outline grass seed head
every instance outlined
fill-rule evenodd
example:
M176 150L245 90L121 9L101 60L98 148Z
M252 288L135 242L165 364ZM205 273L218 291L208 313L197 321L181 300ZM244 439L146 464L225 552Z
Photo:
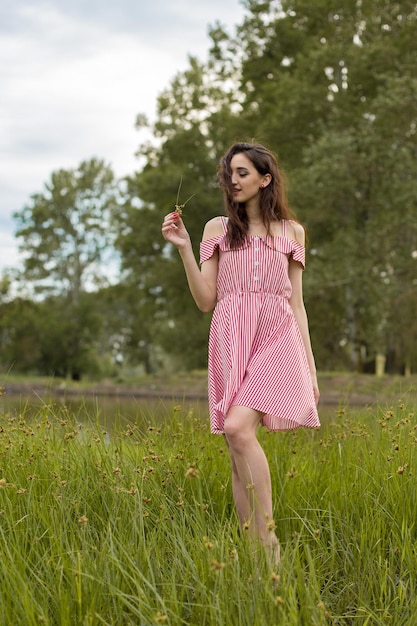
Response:
M180 216L182 216L183 212L183 210L188 202L193 198L195 194L193 194L187 198L184 203L180 204L179 198L182 184L182 177L181 177L177 192L177 197L176 202L174 206L175 208L175 212Z
M155 616L155 622L158 623L164 623L168 621L168 616L163 614L162 613L158 611L158 612Z
M218 572L222 570L225 566L225 564L224 562L220 562L214 559L212 559L210 565L212 571Z
M190 466L187 471L186 470L185 477L199 478L199 473L197 469L193 466Z
M293 478L297 476L297 472L295 467L293 466L289 472L287 473L287 477L289 478Z
M207 537L203 537L203 543L205 548L209 550L213 549L214 548L214 544L213 543L209 541Z

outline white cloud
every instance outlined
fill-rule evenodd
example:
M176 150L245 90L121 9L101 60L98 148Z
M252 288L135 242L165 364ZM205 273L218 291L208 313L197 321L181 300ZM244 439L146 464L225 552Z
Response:
M143 112L154 118L157 97L178 71L186 68L188 53L204 59L209 46L208 25L218 19L230 27L241 20L243 10L239 0L215 0L198 4L192 0L155 0L151 3L134 0L122 0L117 3L100 0L58 0L51 2L10 3L0 10L0 165L0 222L2 231L0 269L18 254L13 251L13 212L21 209L32 193L40 191L55 169L75 167L84 159L97 156L110 163L118 177L130 173L138 166L134 154L142 137L134 128L136 115Z

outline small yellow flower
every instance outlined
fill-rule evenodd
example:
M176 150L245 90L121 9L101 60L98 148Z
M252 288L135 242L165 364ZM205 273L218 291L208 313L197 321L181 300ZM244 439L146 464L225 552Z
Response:
M282 596L277 596L275 599L274 603L276 607L280 606L281 605L284 603Z
M87 525L88 523L88 519L87 517L83 515L78 520L78 524L81 525Z

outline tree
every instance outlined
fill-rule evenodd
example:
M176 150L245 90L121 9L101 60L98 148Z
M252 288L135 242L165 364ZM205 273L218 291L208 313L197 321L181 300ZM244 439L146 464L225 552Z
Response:
M112 232L109 227L111 220L111 214L116 205L117 192L112 171L103 161L94 158L89 161L83 161L76 170L59 170L52 173L50 182L45 185L45 192L32 195L30 204L14 215L18 225L16 236L21 242L19 248L24 257L24 278L35 283L38 291L66 294L71 302L77 303L87 284L91 287L96 285L102 275L104 259L108 258L113 240Z
M149 167L136 177L128 180L127 201L118 213L118 235L116 243L122 259L122 281L118 292L123 294L120 305L124 307L123 323L120 330L130 358L139 355L146 371L150 371L159 365L158 349L169 355L181 355L181 364L190 367L201 367L205 365L206 346L203 338L207 335L208 320L193 304L176 250L164 242L161 233L161 224L165 213L173 210L181 177L178 172L181 158L178 150L176 164L164 164L162 179L156 168ZM196 196L186 206L185 215L197 249L203 223L202 214L207 203L207 197L200 198ZM194 179L184 179L181 195L190 196L197 187ZM199 338L195 343L190 342L191 331ZM138 207L139 196L142 202ZM148 203L147 198L155 199Z
M416 9L413 2L319 0L313 3L307 0L246 0L246 17L231 37L217 23L211 30L212 45L205 65L191 58L189 70L177 75L158 100L158 118L153 129L157 144L146 144L139 149L146 162L129 191L131 207L120 242L125 271L131 276L141 277L141 302L153 300L158 340L178 356L185 352L191 326L195 331L194 343L201 348L208 327L190 307L179 257L169 247L161 246L159 229L164 211L172 209L179 179L183 176L187 192L197 193L185 216L194 244L198 243L204 221L221 211L214 172L219 157L234 139L264 141L277 152L290 177L290 200L302 221L307 224L313 246L308 260L312 270L306 274L306 296L320 367L349 364L362 369L379 352L393 351L392 310L400 294L410 293L415 236L412 218L416 194L414 174L416 107L413 54L416 37ZM133 236L142 218L142 229L150 248ZM332 333L323 320L333 319Z
M406 352L400 349L400 343L404 346L411 337L409 333L410 325L403 325L400 334L393 318L412 307L416 267L413 255L417 245L416 203L417 183L414 172L416 147L415 140L417 82L411 77L386 77L385 83L368 103L368 111L344 129L327 127L318 141L305 149L303 163L293 174L296 190L293 196L297 206L304 203L309 209L308 221L315 253L312 257L312 289L321 298L313 300L312 307L326 303L329 310L337 303L342 305L334 331L334 352L342 346L349 347L351 363L361 370L378 355L396 354L395 364L391 357L390 362L396 371L406 369L405 361L410 362L410 342ZM328 331L323 327L323 334L328 341Z
M36 372L41 350L39 335L37 331L37 324L40 318L39 303L17 297L8 302L1 302L0 307L0 366L3 371L13 371L26 373L31 372Z
M92 353L99 324L94 301L87 297L87 290L97 289L103 279L106 270L105 261L112 260L114 235L110 226L113 213L117 205L118 192L112 171L103 161L94 158L89 161L83 161L76 170L60 170L52 173L50 182L45 185L45 192L32 195L31 203L14 215L18 224L17 237L21 240L20 249L24 256L23 278L26 284L32 282L35 286L35 291L43 298L37 323L39 334L42 340L36 365L40 372L64 376L70 374L73 379L79 379L83 373L95 366Z
M267 137L282 155L292 181L290 198L299 215L309 228L313 249L308 259L312 269L306 276L306 290L314 343L319 345L320 365L343 361L344 353L352 365L362 370L378 354L396 353L398 369L399 342L392 313L401 301L405 310L411 310L412 288L411 277L416 275L412 254L416 247L416 179L413 173L416 153L416 87L414 67L417 18L415 2L392 3L382 0L366 2L327 0L312 3L305 0L290 0L283 2L251 0L247 5L250 11L239 32L243 43L241 92L245 94L244 105L249 111L256 137ZM330 316L335 321L330 335L327 321Z
M77 305L68 306L67 300L60 296L53 296L38 302L16 297L11 302L0 304L0 364L3 369L18 372L63 377L70 375L78 381L84 373L94 374L100 370L97 355L97 344L100 336L101 320L97 310L90 302L91 294L84 294Z
M78 302L68 306L67 300L60 296L52 296L39 303L40 315L37 321L37 327L39 335L40 353L37 363L37 369L41 374L66 378L70 375L73 380L80 380L84 374L94 375L98 373L100 368L97 350L102 322L101 315L93 299L96 294L85 293L80 295Z

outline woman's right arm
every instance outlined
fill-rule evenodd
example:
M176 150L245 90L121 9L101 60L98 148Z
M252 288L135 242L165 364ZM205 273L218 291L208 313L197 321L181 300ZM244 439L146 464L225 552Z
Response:
M208 312L212 310L216 304L217 290L218 251L212 257L203 263L200 269L197 263L193 252L189 235L180 216L174 212L166 215L162 228L162 232L164 239L177 247L183 263L190 291L199 309L204 312ZM217 220L209 220L205 227L203 235L203 241L219 234L219 230Z

